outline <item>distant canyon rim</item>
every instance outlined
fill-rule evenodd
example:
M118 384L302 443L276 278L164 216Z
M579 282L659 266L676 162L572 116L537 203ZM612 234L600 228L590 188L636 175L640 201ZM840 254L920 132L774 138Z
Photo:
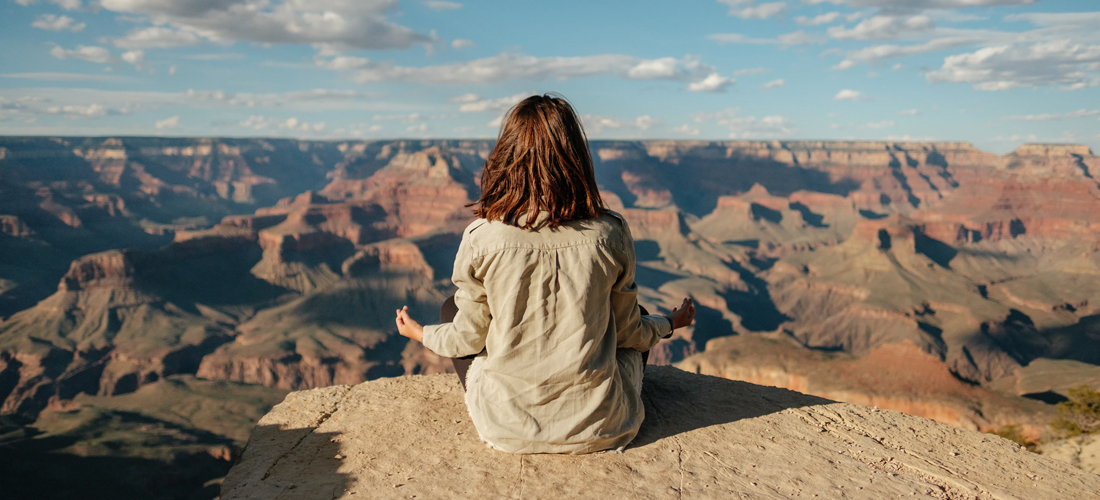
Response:
M1082 382L1100 385L1100 158L1084 145L1027 144L1004 156L981 151L964 142L802 141L591 141L598 182L608 206L626 216L636 241L641 302L654 312L666 312L687 294L698 303L697 322L656 347L650 363L792 389L840 400L894 409L977 430L1019 423L1037 438L1068 388ZM492 140L311 141L287 139L2 137L0 141L0 368L0 413L33 419L47 411L70 411L90 396L115 398L179 375L294 390L450 369L447 362L396 335L391 311L407 303L421 322L432 322L452 287L449 278L455 252L478 192L479 173Z

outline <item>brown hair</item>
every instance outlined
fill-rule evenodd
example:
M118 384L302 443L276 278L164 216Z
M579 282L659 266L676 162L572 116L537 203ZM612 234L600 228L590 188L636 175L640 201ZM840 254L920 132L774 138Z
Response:
M568 221L598 217L607 210L598 191L585 132L571 105L561 95L549 93L528 97L509 110L494 147L487 159L481 175L481 194L476 204L475 215L490 220L498 220L527 229L537 229L534 224L540 210L548 212L550 217L541 224L552 228Z

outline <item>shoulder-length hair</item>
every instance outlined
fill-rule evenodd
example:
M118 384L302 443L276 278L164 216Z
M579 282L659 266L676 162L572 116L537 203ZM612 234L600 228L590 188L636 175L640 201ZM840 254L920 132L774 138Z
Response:
M594 218L607 211L598 189L585 133L571 105L561 95L550 93L528 97L509 110L500 130L496 144L487 159L481 175L481 193L475 208L476 216L490 220L499 220L525 229L552 228L573 220ZM540 213L546 211L550 217L535 222Z

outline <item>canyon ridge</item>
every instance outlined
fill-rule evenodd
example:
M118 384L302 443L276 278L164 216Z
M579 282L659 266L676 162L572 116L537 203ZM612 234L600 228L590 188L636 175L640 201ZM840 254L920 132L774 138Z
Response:
M20 453L25 466L0 457L3 481L44 481L79 492L82 480L125 468L136 477L163 474L203 495L214 492L255 421L289 392L404 375L442 373L449 364L395 334L391 311L407 303L417 320L430 324L453 287L448 278L462 230L469 222L490 140L320 141L244 139L0 137L0 444ZM1002 157L960 142L794 141L591 141L597 177L607 206L625 216L636 241L641 302L653 312L666 312L687 294L697 301L697 322L655 348L650 363L901 412L968 429L994 432L1014 425L1030 441L1050 440L1047 425L1072 386L1100 387L1100 158L1083 145L1027 144ZM63 459L85 476L53 477L35 465ZM155 498L175 498L173 489L148 481ZM108 485L125 497L127 480Z

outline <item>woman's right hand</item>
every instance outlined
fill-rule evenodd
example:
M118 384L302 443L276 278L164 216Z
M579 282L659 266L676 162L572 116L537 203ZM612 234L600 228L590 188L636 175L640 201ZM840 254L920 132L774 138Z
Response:
M693 322L695 315L695 309L694 304L691 298L685 298L680 307L674 308L668 317L670 320L672 325L672 329L680 328L688 326Z

